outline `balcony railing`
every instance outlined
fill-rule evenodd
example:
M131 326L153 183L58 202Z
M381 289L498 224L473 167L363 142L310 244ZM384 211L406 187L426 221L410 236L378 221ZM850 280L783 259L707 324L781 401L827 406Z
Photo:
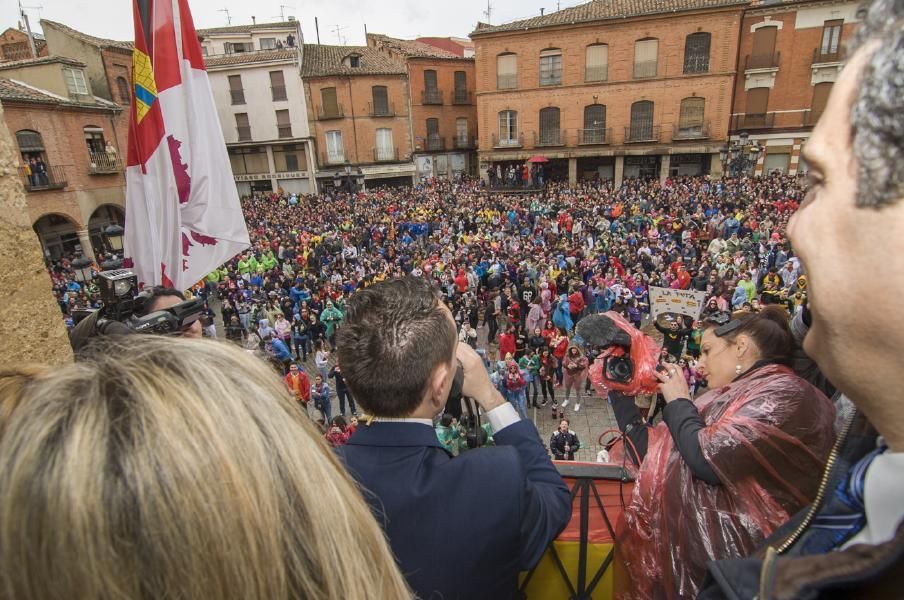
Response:
M292 132L292 128L290 124L277 124L278 134L278 138L282 139L293 138Z
M438 135L428 135L425 141L425 150L430 151L441 151L445 149L445 142L443 138Z
M548 131L534 132L533 137L533 145L536 147L555 146L566 145L567 133L563 130L546 130Z
M473 94L466 90L458 90L458 89L454 91L453 98L453 104L460 105L470 105L474 104L473 99Z
M730 130L735 131L750 129L770 129L775 127L775 119L776 113L772 112L762 113L739 115L733 115Z
M685 140L693 140L708 139L710 136L710 124L708 121L698 125L682 127L678 125L674 125L672 139L676 141Z
M658 61L653 60L651 61L642 61L634 63L633 74L633 79L652 78L657 76Z
M456 136L452 138L454 149L471 149L476 148L477 144L476 139L470 136Z
M396 115L394 104L390 103L376 105L372 103L368 103L368 113L370 117L393 117Z
M426 89L422 91L422 104L427 105L443 105L443 91L438 89Z
M604 65L600 66L589 66L585 68L585 81L589 82L606 81L608 78L608 65Z
M373 149L374 162L397 162L399 159L399 155L398 148L391 148L379 147Z
M747 55L745 59L745 70L754 69L759 69L778 68L780 63L780 52L776 52L771 54L755 54Z
M811 110L807 110L802 113L802 117L801 122L803 126L811 127L816 125L822 114L822 111L818 112Z
M336 154L332 154L326 153L327 154L320 153L320 164L325 166L328 165L340 165L345 163L345 158L344 153Z
M281 85L279 86L271 86L272 101L287 101L287 91L285 85Z
M231 105L242 105L246 103L244 94L244 90L240 88L240 89L230 89L231 101Z
M499 138L497 134L493 133L491 137L492 144L494 148L517 148L522 147L524 142L522 133L517 134L514 138Z
M611 137L611 128L586 128L582 129L578 129L578 145L601 145L610 143Z
M60 189L64 188L67 184L64 170L62 166L53 166L45 165L44 170L41 171L33 167L30 175L26 174L25 167L19 167L19 172L26 190L29 191L38 191Z
M237 131L238 141L251 141L252 137L251 134L251 130L250 126L237 126Z
M657 142L660 140L661 126L657 125L643 124L636 124L631 126L625 127L625 132L624 139L626 143L649 142Z
M117 173L122 171L122 162L116 155L108 154L103 151L98 153L89 153L89 159L90 159L88 171L91 175L112 174Z
M338 105L334 107L327 107L321 106L318 108L317 117L318 120L323 120L340 119L344 118L344 111L342 105Z
M33 58L30 50L27 46L24 48L18 48L14 49L6 48L3 51L3 56L6 61L15 61Z
M831 63L841 62L841 53L838 49L834 52L822 52L820 48L815 48L813 52L812 64Z
M501 75L497 74L497 89L513 89L517 88L517 74L507 74Z

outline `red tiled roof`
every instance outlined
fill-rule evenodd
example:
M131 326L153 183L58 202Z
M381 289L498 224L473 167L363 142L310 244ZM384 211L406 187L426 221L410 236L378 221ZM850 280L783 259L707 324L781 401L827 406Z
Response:
M390 58L376 49L365 46L334 46L311 44L304 44L303 49L301 71L302 77L312 77L334 75L369 75L392 74L406 74L405 65ZM343 60L350 55L357 55L359 59L359 67L346 66Z

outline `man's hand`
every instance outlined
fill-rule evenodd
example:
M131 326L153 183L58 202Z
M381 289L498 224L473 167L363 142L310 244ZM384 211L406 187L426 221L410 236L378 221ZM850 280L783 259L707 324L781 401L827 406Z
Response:
M482 360L475 350L466 344L458 343L456 350L456 357L463 367L464 375L462 386L462 395L473 398L485 413L505 403L505 400L492 384Z

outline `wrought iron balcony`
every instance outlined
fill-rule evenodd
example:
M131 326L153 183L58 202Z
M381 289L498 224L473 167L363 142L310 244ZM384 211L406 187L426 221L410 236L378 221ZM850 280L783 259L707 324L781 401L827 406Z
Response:
M342 105L338 105L334 107L327 107L321 106L318 108L317 117L318 120L325 120L340 119L344 118L344 111Z
M634 63L633 72L633 79L649 78L653 78L657 76L658 60L653 60L651 61L642 61Z
M246 103L243 88L237 89L230 89L231 101L231 105L242 105Z
M470 105L474 104L473 97L472 93L466 90L461 90L455 89L453 96L453 104L460 105Z
M760 69L779 68L781 52L776 52L771 54L755 54L747 55L745 59L745 70L754 69Z
M638 123L624 128L625 132L624 139L626 143L651 142L657 142L660 140L661 126L657 125L652 125L648 123Z
M368 103L368 113L370 117L393 117L396 115L395 108L393 103L378 104Z
M422 105L443 105L443 91L438 89L426 89L422 91Z
M578 134L578 145L600 145L609 144L611 140L611 128L585 128L577 130Z
M440 151L445 150L445 140L437 134L431 134L426 137L425 142L425 150L430 151Z
M675 141L708 139L710 136L710 124L708 121L701 124L682 127L678 125L674 125L672 139Z
M93 175L114 174L122 171L122 162L116 155L108 154L103 151L98 153L89 153L89 165L88 172Z
M732 115L730 130L735 131L750 129L770 129L775 127L775 112L769 112L765 113L759 113L740 115Z
M538 132L534 132L533 139L533 145L536 147L557 146L566 145L567 135L565 131L556 129Z
M589 66L585 68L585 81L590 82L607 81L608 77L608 65L604 65L600 66Z
M399 161L399 155L398 148L377 147L373 149L374 162L395 162Z
M292 128L290 124L277 124L278 134L278 139L285 139L293 137L292 132Z
M523 146L524 142L523 137L523 133L519 133L514 137L499 138L497 134L493 133L491 136L492 144L494 148L519 148Z
M19 172L26 190L30 192L61 189L67 186L67 181L64 170L62 166L56 166L44 165L43 169L32 166L30 174L27 173L25 167L20 167Z
M813 52L813 56L811 64L836 63L841 61L841 53L839 49L833 52L822 52L820 48L816 48Z
M475 138L471 136L455 136L453 139L453 145L455 149L472 149L477 147L477 142Z

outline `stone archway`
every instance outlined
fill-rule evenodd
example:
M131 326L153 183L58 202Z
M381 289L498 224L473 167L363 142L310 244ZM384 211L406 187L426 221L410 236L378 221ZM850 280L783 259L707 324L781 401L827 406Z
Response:
M84 244L87 240L80 236L81 226L72 216L61 213L46 213L38 218L34 223L33 228L42 245L45 258L58 261L61 257L78 255L79 246L86 255L91 249L85 249Z
M103 235L103 229L112 224L116 224L123 227L125 226L124 211L121 205L115 204L102 204L96 208L89 218L87 227L89 236L92 243L92 247L105 253L110 249L106 247L106 241Z

